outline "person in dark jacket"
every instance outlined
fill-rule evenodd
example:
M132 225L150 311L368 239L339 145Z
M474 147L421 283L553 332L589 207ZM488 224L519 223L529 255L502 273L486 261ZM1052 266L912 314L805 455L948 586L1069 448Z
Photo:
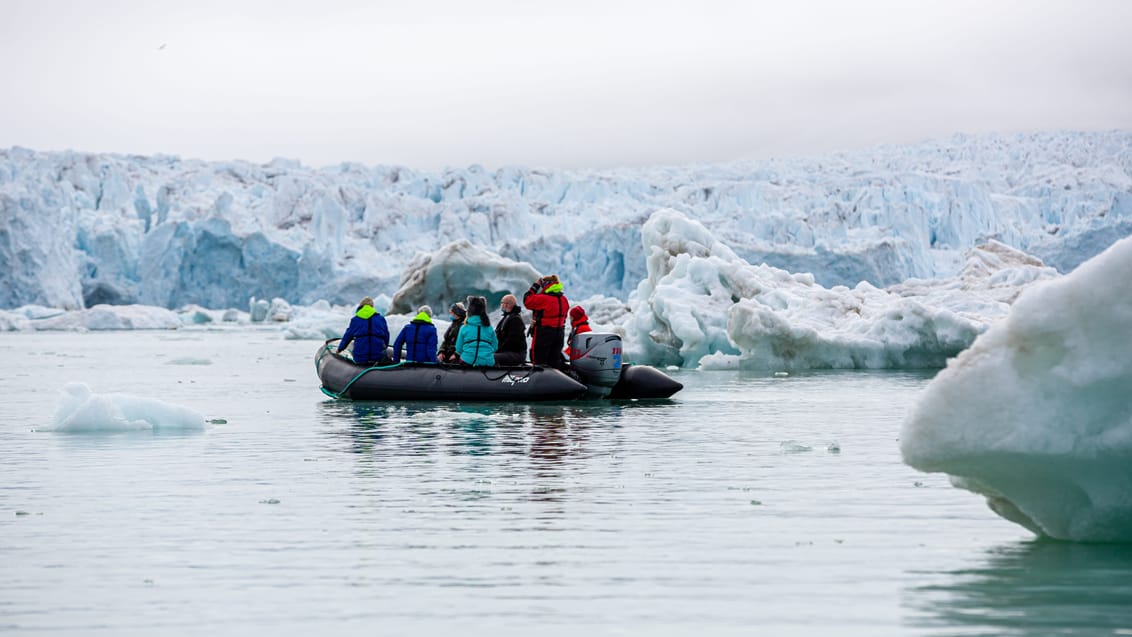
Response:
M563 288L556 275L550 275L539 278L523 296L523 305L532 312L531 332L532 336L530 354L532 364L564 369L565 365L563 354L564 327L570 305L563 293Z
M498 344L495 333L492 329L486 308L486 299L481 296L468 296L467 317L464 324L460 329L456 343L456 349L462 363L466 365L481 367L489 367L494 365L494 353Z
M582 306L574 306L569 310L569 314L571 325L571 330L567 339L566 356L572 361L581 357L584 353L583 351L574 349L572 344L576 335L586 333L592 331L589 325L588 317Z
M437 355L437 331L432 322L432 311L430 306L424 305L419 308L417 314L412 321L403 327L393 344L393 363L400 363L402 347L407 346L405 357L406 362L429 363L434 363Z
M525 332L526 328L521 315L522 310L518 305L516 297L508 293L501 300L500 304L503 315L496 327L495 331L498 342L498 348L494 354L495 364L499 366L515 366L522 365L526 359L527 344Z
M459 363L459 358L456 351L456 342L460 328L461 328L466 317L466 312L465 305L461 302L457 302L450 306L450 319L451 323L446 331L437 356L438 362L445 363Z
M361 301L350 323L337 348L339 354L353 342L352 354L354 362L360 365L371 366L376 365L385 360L386 349L389 339L389 332L385 318L373 308L373 298L365 297Z

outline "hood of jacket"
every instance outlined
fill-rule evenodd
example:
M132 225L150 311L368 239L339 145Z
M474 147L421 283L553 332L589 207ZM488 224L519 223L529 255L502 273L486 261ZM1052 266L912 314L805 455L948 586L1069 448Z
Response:
M412 322L419 323L423 323L432 324L432 320L430 316L423 312L419 312L412 320Z
M372 306L366 305L361 305L356 312L356 316L363 319L368 319L377 314L376 310Z

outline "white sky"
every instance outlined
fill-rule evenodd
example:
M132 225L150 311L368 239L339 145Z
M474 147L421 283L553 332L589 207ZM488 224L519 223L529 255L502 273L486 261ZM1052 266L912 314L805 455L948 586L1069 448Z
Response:
M1132 129L1132 0L1075 0L649 1L423 0L121 1L0 0L0 147L149 154L162 153L213 160L296 158L313 167L351 161L432 169L476 163L574 168L718 161L808 154L968 132L1068 129Z

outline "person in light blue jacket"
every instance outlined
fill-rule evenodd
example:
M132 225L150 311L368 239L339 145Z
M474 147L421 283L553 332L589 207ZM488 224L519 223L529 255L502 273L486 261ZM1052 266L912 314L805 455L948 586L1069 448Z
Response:
M402 328L393 345L393 362L398 363L401 359L402 346L407 348L404 359L408 362L427 363L435 364L437 352L437 330L432 321L432 311L430 306L422 305L413 320Z
M494 365L494 354L499 344L487 313L485 296L469 296L467 300L467 317L457 336L456 351L463 364L477 367Z

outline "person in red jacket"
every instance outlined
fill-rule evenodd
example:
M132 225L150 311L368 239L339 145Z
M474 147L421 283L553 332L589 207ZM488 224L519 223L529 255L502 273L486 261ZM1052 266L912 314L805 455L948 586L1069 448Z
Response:
M569 311L569 316L571 324L571 330L567 339L566 356L572 361L581 357L584 353L582 350L574 349L572 345L575 335L592 331L589 325L588 318L584 309L580 306L574 306Z
M530 354L531 364L565 369L565 362L562 354L565 322L570 305L563 293L563 287L556 275L547 275L535 281L523 297L523 305L533 313L530 330L532 336Z

